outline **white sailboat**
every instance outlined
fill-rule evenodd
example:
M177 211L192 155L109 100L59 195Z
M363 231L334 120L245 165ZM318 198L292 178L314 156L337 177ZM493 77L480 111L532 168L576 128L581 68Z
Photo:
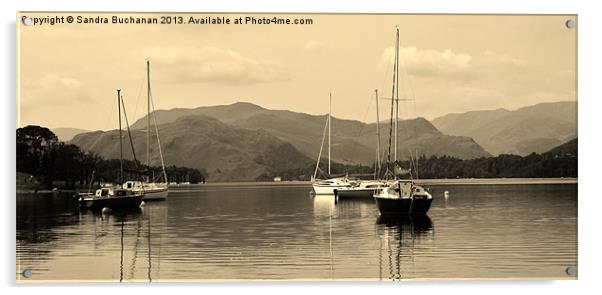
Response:
M151 152L150 154L151 136L151 116L152 116L154 125L158 148L162 169L163 182L158 182L157 183L153 173L152 178L148 176L146 181L142 182L138 181L129 181L124 184L124 188L129 189L135 192L139 191L144 193L143 200L165 200L169 193L167 180L167 176L161 145L156 119L154 115L154 104L152 100L152 96L150 78L150 61L147 59L147 131L146 129L147 137L147 160L146 164L150 169ZM153 111L151 114L151 107Z
M339 189L337 192L337 197L343 199L347 198L351 199L364 198L372 198L377 190L387 187L387 183L379 179L380 175L380 167L381 163L380 156L380 129L379 106L379 102L378 91L375 89L376 107L376 151L375 174L375 180L360 180L351 183L351 187Z
M344 177L325 179L317 179L317 174L319 169L319 165L322 154L323 147L326 133L328 130L328 176L332 175L331 174L331 114L332 96L330 93L329 102L329 112L323 134L320 150L318 157L314 174L312 178L312 185L314 193L318 195L326 194L329 195L334 195L338 190L343 189L349 188L352 186L348 178Z

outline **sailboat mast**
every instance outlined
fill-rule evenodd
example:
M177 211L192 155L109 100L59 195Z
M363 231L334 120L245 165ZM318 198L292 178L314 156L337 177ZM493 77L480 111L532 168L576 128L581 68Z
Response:
M320 149L316 165L314 173L312 179L312 181L315 181L319 167L319 166L321 159L323 148L324 143L326 135L329 118L330 117L327 117L327 121L324 126L323 134L321 142Z
M123 157L122 136L121 115L121 102L120 89L117 89L117 101L118 105L119 129L119 134L120 154L120 184L123 183Z
M395 132L394 155L394 160L397 161L398 139L398 135L399 113L399 28L400 27L396 26L395 62L394 68L395 70L394 78L395 76L395 82L394 80L395 85L393 89L394 93L395 104Z
M155 112L154 101L152 95L150 83L150 61L151 60L147 59L147 70L148 92L147 96L148 101L147 120L148 120L147 125L147 152L148 156L147 161L149 168L150 166L150 126L151 108L153 112ZM166 184L170 183L169 182L166 171L164 159L162 151L157 122L156 116L152 115L153 120L157 142L158 150L161 163L163 177ZM153 173L153 183L155 178Z
M379 108L379 104L378 89L375 89L376 109L376 119L377 117L376 125L377 145L377 150L376 165L378 173L380 173L381 164L380 153L380 127Z
M147 62L147 162L147 166L149 170L150 168L150 94L151 90L150 81L150 62L147 58L146 64Z
M123 98L122 96L120 97L121 101L121 106L123 110L123 115L125 119L126 126L129 140L134 160L134 164L136 168L137 171L138 169L138 161L136 155L133 141L130 128L126 110Z
M329 177L331 174L331 107L332 97L332 93L330 93L329 100L329 109L328 128L328 171Z

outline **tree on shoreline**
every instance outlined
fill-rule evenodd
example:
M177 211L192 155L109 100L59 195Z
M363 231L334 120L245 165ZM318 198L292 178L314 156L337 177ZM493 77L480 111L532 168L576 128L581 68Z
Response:
M86 187L90 185L91 176L94 172L95 183L101 181L115 183L119 182L120 161L116 159L106 160L91 152L84 152L76 145L59 142L57 136L47 128L32 125L17 129L17 149L16 153L17 171L34 175L44 187L51 188L54 181L64 181L67 188ZM207 171L184 167L171 166L166 168L170 179L176 182L186 182L195 183L205 181L207 175ZM136 179L140 177L137 167L142 167L147 171L160 171L161 167L147 167L138 162L124 160L124 168L129 179Z

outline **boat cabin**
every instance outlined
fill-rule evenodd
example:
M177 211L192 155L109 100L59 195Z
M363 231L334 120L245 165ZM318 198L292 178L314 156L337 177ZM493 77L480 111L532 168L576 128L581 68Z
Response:
M390 187L389 188L389 193L391 194L398 195L402 198L410 198L412 194L413 186L413 185L412 181L408 180L407 181L403 180L400 180Z
M119 197L128 196L130 191L129 191L125 189L105 188L101 188L101 189L96 190L95 197L98 198L102 198Z

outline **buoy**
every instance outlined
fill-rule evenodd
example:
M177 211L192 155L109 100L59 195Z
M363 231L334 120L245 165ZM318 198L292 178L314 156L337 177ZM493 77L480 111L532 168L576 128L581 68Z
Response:
M144 207L145 206L145 202L143 200L140 204L140 207Z
M102 213L110 213L112 210L111 209L107 207L103 207L102 209Z
M446 199L449 198L449 193L450 192L446 191L444 192L444 196Z

